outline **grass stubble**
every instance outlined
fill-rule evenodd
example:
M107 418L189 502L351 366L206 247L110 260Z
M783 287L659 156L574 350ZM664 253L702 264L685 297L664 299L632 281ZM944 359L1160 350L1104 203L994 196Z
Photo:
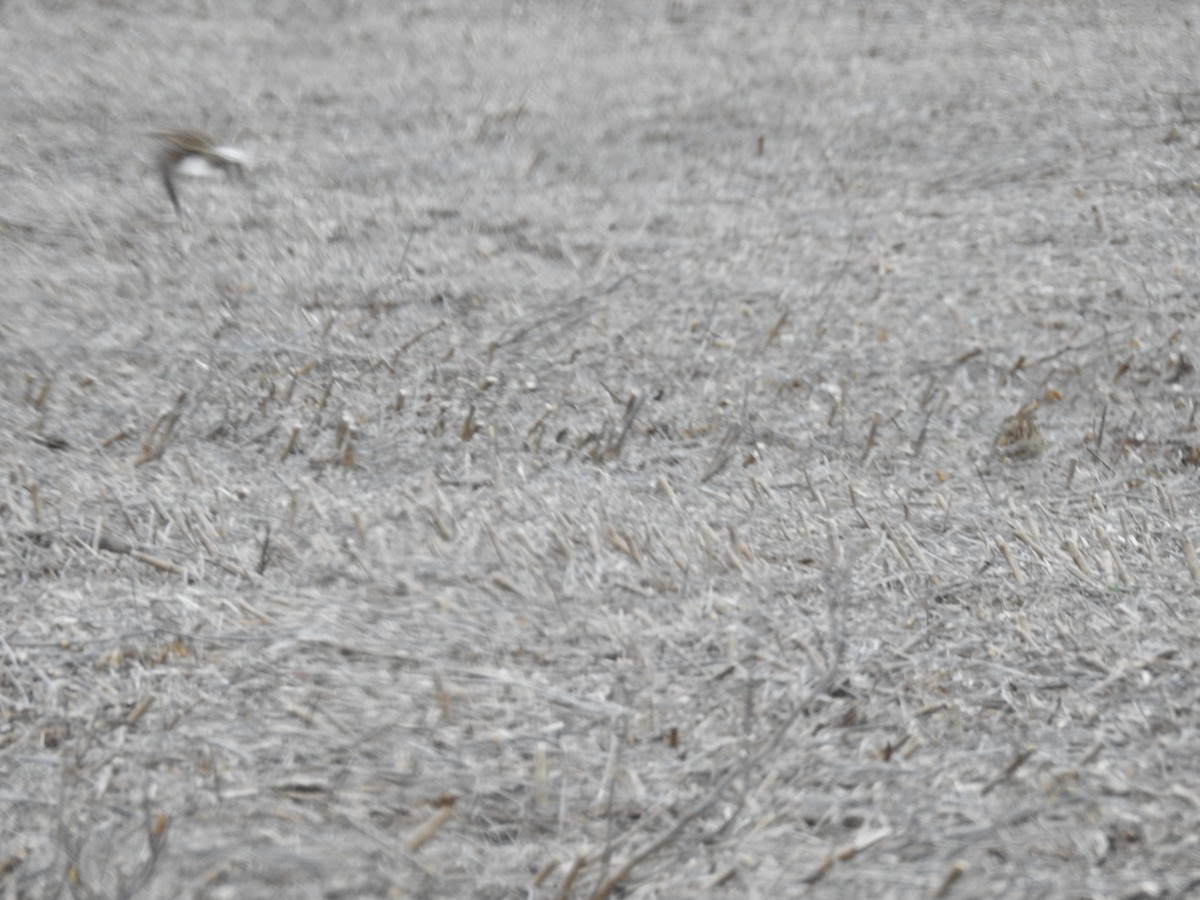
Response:
M935 28L905 7L883 19L786 7L752 15L678 3L668 9L442 10L415 19L361 7L292 14L264 57L256 12L209 25L235 61L218 69L178 13L91 10L99 37L131 30L124 64L178 75L140 78L153 95L121 90L115 43L99 40L93 75L56 70L43 97L17 71L5 84L17 124L5 138L0 248L11 282L2 323L0 478L0 892L5 896L780 896L1183 895L1195 885L1200 782L1193 750L1196 638L1189 613L1200 579L1195 550L1194 217L1187 88L1175 65L1197 48L1166 9L1132 27L1121 4L1088 19L1072 8L944 10ZM152 160L97 140L99 106L133 135L199 83L213 96L198 124L245 136L260 161L246 185L189 184L185 222L165 211ZM0 59L62 44L64 25L24 5L2 9L24 37ZM411 90L375 93L383 58Z

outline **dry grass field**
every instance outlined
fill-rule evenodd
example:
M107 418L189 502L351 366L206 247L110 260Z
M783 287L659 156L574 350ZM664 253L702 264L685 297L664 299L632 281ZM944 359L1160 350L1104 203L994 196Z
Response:
M0 898L1200 897L1200 372L1200 13L1189 3L998 0L890 3L528 0L521 2L0 0ZM186 180L177 217L155 172L154 129L204 128L252 155L248 180Z

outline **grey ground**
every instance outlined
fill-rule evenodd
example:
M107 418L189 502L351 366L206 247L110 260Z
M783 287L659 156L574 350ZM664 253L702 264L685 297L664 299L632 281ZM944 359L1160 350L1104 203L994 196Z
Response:
M651 2L138 4L0 1L0 695L0 897L1176 897L1200 895L1197 339L1200 179L1200 21L1192 4L1025 2L871 4ZM254 154L249 182L188 181L180 223L154 175L152 129L202 127Z

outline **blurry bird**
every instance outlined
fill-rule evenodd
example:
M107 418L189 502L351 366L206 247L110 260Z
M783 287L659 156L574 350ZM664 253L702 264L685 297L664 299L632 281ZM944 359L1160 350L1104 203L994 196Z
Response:
M1016 414L1005 418L1001 432L995 442L995 446L1000 455L1007 460L1027 460L1039 456L1046 448L1046 441L1034 418L1034 414L1040 407L1039 401L1035 400L1026 404Z
M165 188L177 214L183 214L174 180L176 175L201 176L211 176L221 172L236 174L240 178L244 178L244 168L248 160L247 153L234 147L216 145L210 137L201 132L192 130L155 131L152 135L162 142L162 148L158 157L158 164Z

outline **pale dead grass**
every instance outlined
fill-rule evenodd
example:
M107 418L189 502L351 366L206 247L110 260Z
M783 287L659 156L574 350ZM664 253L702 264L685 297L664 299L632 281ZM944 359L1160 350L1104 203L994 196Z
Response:
M7 897L1183 896L1200 884L1196 562L1196 115L1195 28L1171 5L981 4L843 11L839 5L593 4L255 4L253 12L10 2L0 6L0 96L11 126L0 137L0 467L0 894ZM254 154L252 184L187 183L181 224L154 179L150 129L206 127Z

